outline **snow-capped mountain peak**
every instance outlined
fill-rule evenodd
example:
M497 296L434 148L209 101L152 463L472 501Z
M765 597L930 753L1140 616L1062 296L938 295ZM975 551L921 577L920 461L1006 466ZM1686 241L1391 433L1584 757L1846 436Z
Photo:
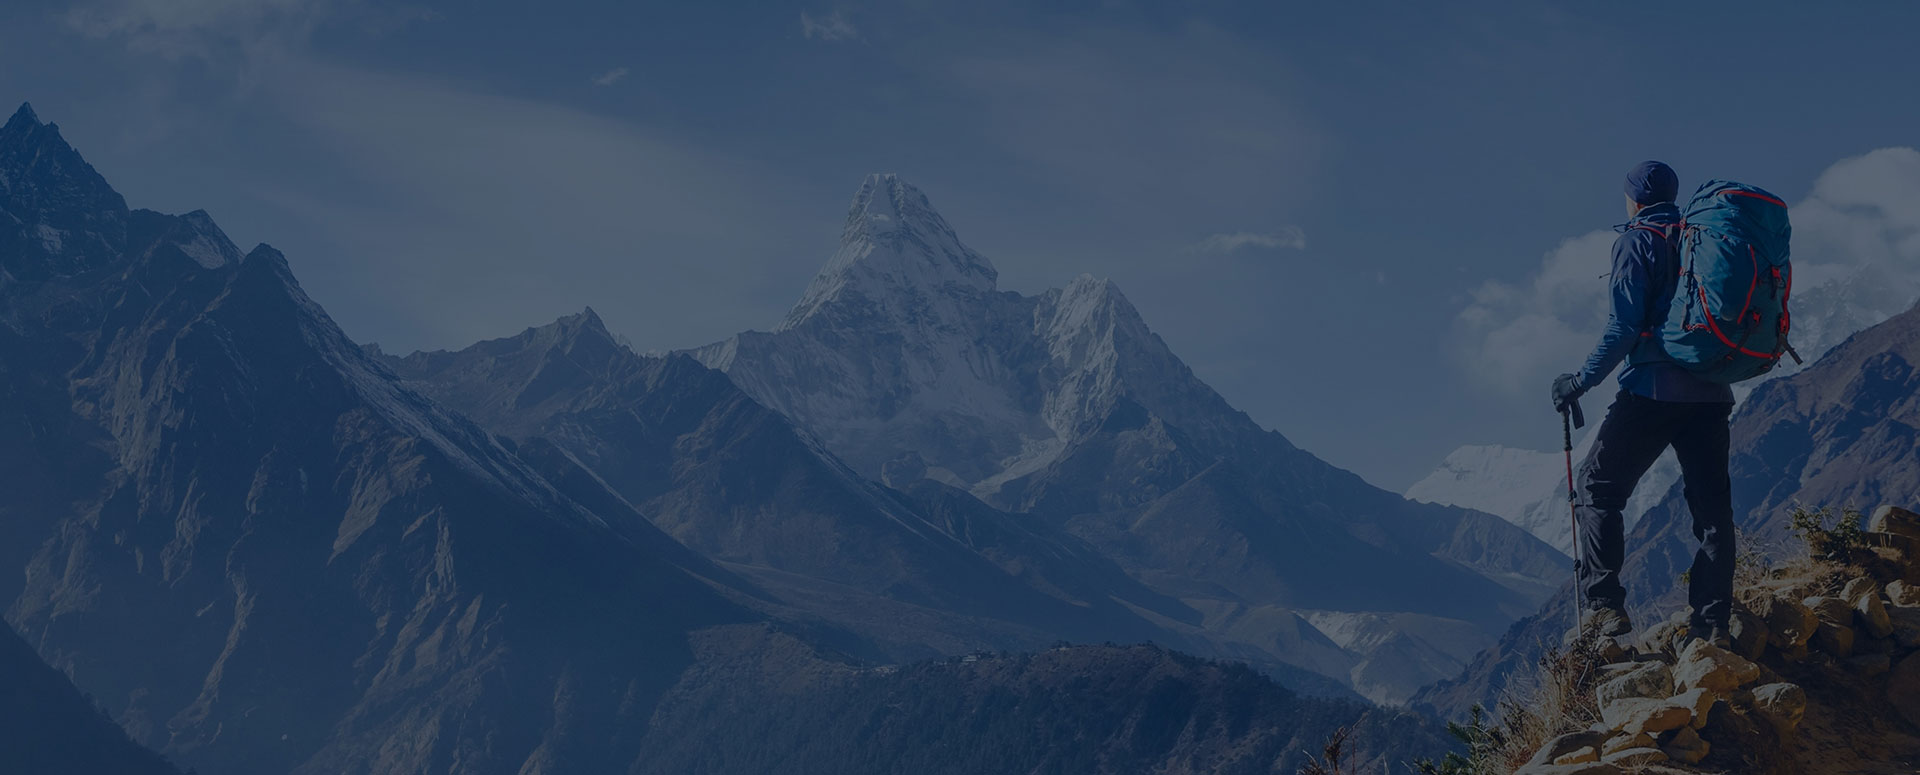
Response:
M881 313L896 320L926 317L929 296L974 297L994 292L998 275L988 259L962 244L950 225L935 211L925 194L893 174L870 174L854 197L844 228L840 248L816 277L780 328L792 328L818 314L822 308L838 304Z

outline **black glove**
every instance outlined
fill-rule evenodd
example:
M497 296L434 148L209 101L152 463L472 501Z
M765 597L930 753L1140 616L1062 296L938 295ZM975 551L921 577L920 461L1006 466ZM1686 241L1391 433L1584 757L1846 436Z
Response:
M1579 378L1576 374L1568 373L1561 375L1554 380L1552 387L1552 398L1554 407L1557 412L1566 412L1570 406L1577 406L1576 401L1585 393L1585 388L1580 387Z

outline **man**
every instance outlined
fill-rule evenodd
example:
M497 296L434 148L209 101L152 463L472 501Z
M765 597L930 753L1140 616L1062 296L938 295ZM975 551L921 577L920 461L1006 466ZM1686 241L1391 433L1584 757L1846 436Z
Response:
M1730 386L1702 380L1665 356L1659 337L1679 281L1677 175L1667 164L1651 160L1637 165L1626 178L1625 193L1629 220L1613 246L1610 317L1604 335L1578 374L1562 374L1552 385L1555 410L1564 411L1585 392L1601 383L1623 360L1627 363L1618 380L1620 388L1600 427L1595 442L1577 472L1575 518L1578 534L1576 572L1583 603L1579 626L1603 637L1622 637L1633 630L1625 609L1626 593L1619 579L1625 553L1623 510L1638 481L1669 445L1674 449L1683 472L1684 492L1699 548L1690 571L1690 634L1722 646L1728 642L1735 546L1729 479L1729 418L1734 401Z

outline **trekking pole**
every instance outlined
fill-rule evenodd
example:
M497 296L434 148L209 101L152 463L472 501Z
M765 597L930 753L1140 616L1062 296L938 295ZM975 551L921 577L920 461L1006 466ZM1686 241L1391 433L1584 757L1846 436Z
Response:
M1584 426L1584 417L1578 404L1575 400L1563 407L1561 411L1563 422L1563 448L1566 464L1567 486L1572 544L1575 560L1576 575L1573 587L1575 608L1574 613L1577 628L1580 614L1581 592L1578 574L1580 547L1577 514L1577 497L1573 474L1571 428Z

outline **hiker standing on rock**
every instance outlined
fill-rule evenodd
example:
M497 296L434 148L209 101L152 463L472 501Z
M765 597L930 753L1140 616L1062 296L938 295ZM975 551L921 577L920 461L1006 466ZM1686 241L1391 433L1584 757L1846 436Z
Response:
M1631 632L1620 575L1625 555L1623 510L1638 481L1670 445L1683 471L1684 493L1699 546L1690 571L1691 634L1726 646L1732 602L1735 543L1729 476L1729 419L1735 398L1728 384L1701 376L1669 355L1661 339L1677 290L1691 279L1691 265L1682 267L1680 211L1676 203L1677 174L1665 163L1650 160L1637 165L1626 178L1626 207L1631 218L1612 247L1611 314L1601 340L1579 372L1558 376L1551 389L1555 409L1566 413L1582 394L1597 386L1624 360L1618 391L1577 474L1573 508L1577 540L1576 583L1582 593L1581 628L1608 638Z

